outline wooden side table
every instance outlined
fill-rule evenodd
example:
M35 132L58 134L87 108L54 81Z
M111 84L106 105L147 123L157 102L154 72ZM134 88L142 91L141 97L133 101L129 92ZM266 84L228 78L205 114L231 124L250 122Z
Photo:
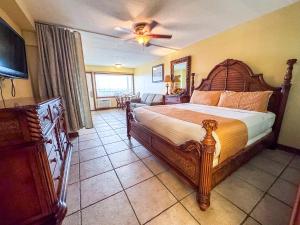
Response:
M165 95L165 99L164 97L165 101L164 104L173 104L188 103L190 100L190 96L182 95L184 96L176 95Z

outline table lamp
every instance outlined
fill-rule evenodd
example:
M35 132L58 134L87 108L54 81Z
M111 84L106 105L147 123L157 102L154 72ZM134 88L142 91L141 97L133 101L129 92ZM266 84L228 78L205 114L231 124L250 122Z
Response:
M169 95L169 90L168 92L169 88L169 83L171 83L172 82L171 77L170 75L166 75L164 78L164 82L166 83L167 92L166 95Z

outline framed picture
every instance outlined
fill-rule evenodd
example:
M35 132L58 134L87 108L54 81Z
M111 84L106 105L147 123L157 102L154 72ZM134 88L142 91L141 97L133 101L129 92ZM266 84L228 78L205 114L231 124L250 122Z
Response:
M152 82L154 83L159 82L163 82L164 76L164 64L158 64L160 65L153 66L152 69Z

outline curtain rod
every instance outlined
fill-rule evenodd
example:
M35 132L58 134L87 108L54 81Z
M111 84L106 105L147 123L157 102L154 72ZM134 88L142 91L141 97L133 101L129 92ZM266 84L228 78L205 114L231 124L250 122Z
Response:
M36 21L36 23L47 25L57 26L57 27L69 29L79 31L90 33L98 35L112 37L112 38L121 39L120 37L116 36L103 33L93 31L79 28L74 27L70 26L63 25L59 24L52 23L40 21Z
M40 24L56 26L61 28L70 29L72 30L85 32L94 34L104 36L113 38L121 40L123 40L123 39L117 36L112 35L88 30L83 29L69 26L58 24L46 22L41 21L37 21L34 23L38 23ZM180 50L175 48L163 46L155 44L152 45L158 47L177 51Z

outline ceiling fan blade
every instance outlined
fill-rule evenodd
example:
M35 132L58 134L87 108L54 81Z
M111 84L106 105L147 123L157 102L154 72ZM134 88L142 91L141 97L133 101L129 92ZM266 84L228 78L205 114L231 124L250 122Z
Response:
M114 30L121 32L131 34L129 33L133 33L131 29L126 28L122 27L115 27Z
M145 47L148 47L152 45L150 42L146 42L148 43L144 44Z
M151 22L146 25L143 29L143 33L150 33L152 29L154 29L158 24L159 23L154 20L151 21Z
M129 38L124 38L121 40L125 41L129 41L137 39L135 37L131 37Z
M148 37L154 38L158 38L171 39L172 37L172 35L157 34L147 34Z
M167 49L177 51L180 49L165 46L160 45L156 44L155 44L148 42L146 46L145 44L146 47L153 46Z

